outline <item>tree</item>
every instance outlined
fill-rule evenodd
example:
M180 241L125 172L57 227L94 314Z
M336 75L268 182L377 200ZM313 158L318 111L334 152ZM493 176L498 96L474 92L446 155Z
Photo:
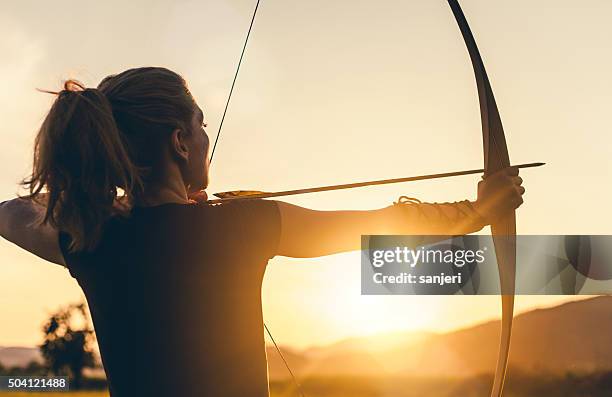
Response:
M79 304L73 304L59 310L51 316L43 326L44 342L40 346L40 350L50 371L57 376L69 376L72 388L77 389L82 387L83 369L87 367L93 367L95 363L93 350L94 340L94 332L89 318L89 314L85 303Z

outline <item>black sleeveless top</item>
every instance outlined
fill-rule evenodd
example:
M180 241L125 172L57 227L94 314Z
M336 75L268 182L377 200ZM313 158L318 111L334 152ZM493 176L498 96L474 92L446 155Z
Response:
M102 240L94 252L68 253L70 237L60 232L60 244L68 269L84 291L90 309L112 397L137 396L195 396L268 397L267 367L263 329L261 286L268 259L276 254L280 232L280 215L275 201L250 200L215 206L168 204L153 207L135 208L128 218L113 217L106 225Z

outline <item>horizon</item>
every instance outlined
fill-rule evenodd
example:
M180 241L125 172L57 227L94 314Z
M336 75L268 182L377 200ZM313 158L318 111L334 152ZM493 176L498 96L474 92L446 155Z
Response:
M423 330L399 330L383 331L366 335L357 335L351 336L324 344L317 344L299 347L284 344L280 344L281 347L288 348L293 352L306 353L311 350L324 349L328 349L340 344L357 340L373 338L380 338L381 336L401 338L417 338L417 343L421 342L420 337L424 337L425 340L430 337L437 337L449 335L454 333L467 331L494 323L500 322L500 319L488 319L467 326L440 332ZM612 295L596 295L592 296L583 296L576 299L564 301L559 303L531 308L521 312L515 312L515 320L525 314L533 313L542 310L555 310L570 304L577 303L583 301L594 301L600 299L612 299ZM377 351L381 352L388 349L383 345L394 342L387 340L374 339L367 342L367 346L362 346L359 348L373 352ZM0 344L0 349L38 349L38 346L33 345L27 346L9 346ZM270 341L266 341L266 347L271 350L274 346ZM96 342L96 354L100 354ZM377 349L373 345L381 345Z

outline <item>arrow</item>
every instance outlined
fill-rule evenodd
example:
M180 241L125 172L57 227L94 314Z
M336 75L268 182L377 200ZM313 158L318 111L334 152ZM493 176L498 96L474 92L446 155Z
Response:
M241 190L222 192L213 194L219 199L208 200L208 204L215 204L223 202L235 200L256 199L268 198L320 192L357 188L369 186L392 184L399 183L443 178L474 174L480 174L484 173L484 169L467 170L407 177L342 184L308 188L273 192L249 191ZM516 165L515 167L520 169L537 167L545 165L545 163L539 162Z

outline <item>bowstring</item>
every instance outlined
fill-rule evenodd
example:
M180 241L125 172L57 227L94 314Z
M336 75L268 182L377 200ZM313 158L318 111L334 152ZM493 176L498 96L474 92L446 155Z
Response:
M290 367L284 356L271 333L267 325L264 322L264 327L268 335L272 341L275 348L277 352L281 358L286 368L290 374L295 385L301 397L306 397L301 386L297 380L297 379Z
M218 143L229 106L240 69L248 43L257 13L260 2L260 0L257 0L251 19L236 69L225 106L211 153L209 164L212 164L213 157ZM295 375L291 369L280 348L271 333L264 321L264 327L266 332L270 338L277 352L281 358L286 368L291 376L293 382L301 397L306 397Z
M248 31L246 35L237 67L233 79L227 100L224 109L220 123L215 140L211 154L210 158L209 163L212 163L213 158L221 133L224 122L228 109L232 96L239 72L243 59L247 46L252 29L260 2L260 0L257 0L257 2L253 12Z

